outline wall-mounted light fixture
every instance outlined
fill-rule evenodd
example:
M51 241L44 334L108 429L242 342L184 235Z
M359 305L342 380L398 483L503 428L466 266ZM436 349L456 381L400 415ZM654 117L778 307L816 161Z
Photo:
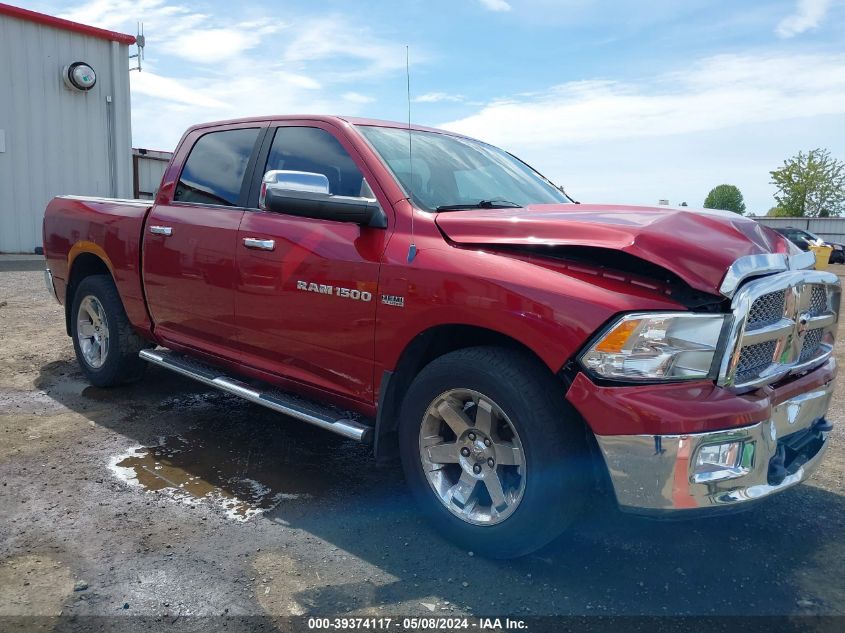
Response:
M64 67L62 74L63 80L67 87L73 90L85 92L89 90L95 86L97 79L96 74L92 67L86 63L82 62L75 62Z

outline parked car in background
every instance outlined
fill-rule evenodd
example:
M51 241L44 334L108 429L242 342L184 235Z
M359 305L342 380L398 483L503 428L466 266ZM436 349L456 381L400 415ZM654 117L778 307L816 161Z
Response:
M80 368L92 383L103 388L140 377L148 362L356 441L372 443L376 459L401 458L410 490L441 533L477 552L500 558L527 554L554 538L599 494L610 492L625 511L664 517L694 516L742 508L809 478L825 452L832 425L825 417L834 388L836 361L832 354L842 288L836 275L813 269L814 259L765 226L730 212L575 203L527 164L501 149L457 134L400 123L324 116L254 118L195 126L184 134L153 201L58 197L49 203L44 220L47 287L64 308Z
M783 235L802 250L807 251L811 245L818 246L827 246L831 248L830 263L845 263L845 245L838 243L829 242L818 236L808 231L792 227L785 227L781 228L774 228L777 232Z

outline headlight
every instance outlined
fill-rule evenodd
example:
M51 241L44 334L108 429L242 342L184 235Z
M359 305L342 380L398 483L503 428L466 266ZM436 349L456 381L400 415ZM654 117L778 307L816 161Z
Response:
M714 357L727 315L710 315L683 313L641 313L627 315L619 319L590 346L580 359L584 368L600 377L619 380L638 381L700 379L714 376Z

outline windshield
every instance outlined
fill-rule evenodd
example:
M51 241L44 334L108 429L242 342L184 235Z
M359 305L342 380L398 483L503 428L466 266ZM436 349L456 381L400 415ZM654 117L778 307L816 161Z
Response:
M445 134L412 130L410 136L413 160L409 159L409 133L407 129L370 126L357 127L385 162L416 205L429 211L462 208L509 206L524 206L530 204L565 203L569 201L561 191L529 166L502 150L480 142Z

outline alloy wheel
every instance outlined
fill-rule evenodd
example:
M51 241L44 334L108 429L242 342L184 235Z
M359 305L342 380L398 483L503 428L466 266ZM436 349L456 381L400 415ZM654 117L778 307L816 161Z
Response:
M99 369L105 363L109 348L109 330L104 308L99 300L94 295L87 295L80 303L77 316L77 338L82 355L86 363L94 369Z
M524 494L526 479L526 464L522 444L513 424L498 404L491 398L476 391L467 389L454 389L441 394L427 408L422 421L419 438L420 458L427 480L441 502L452 514L469 523L479 525L495 525L504 520L516 510Z

